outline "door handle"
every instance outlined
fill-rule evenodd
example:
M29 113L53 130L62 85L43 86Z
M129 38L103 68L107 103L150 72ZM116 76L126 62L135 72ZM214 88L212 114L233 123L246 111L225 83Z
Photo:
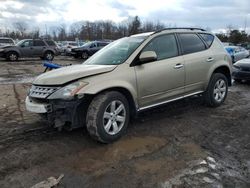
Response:
M215 59L211 57L210 57L205 61L210 62L211 62Z
M174 69L179 69L183 67L185 65L181 64L176 64L174 67Z

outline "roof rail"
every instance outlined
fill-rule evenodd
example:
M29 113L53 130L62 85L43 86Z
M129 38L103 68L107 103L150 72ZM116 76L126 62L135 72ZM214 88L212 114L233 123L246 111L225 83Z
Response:
M191 30L195 30L206 31L206 30L201 28L187 27L175 27L171 28L166 28L159 30L154 33L156 33L166 30L173 30L180 29Z

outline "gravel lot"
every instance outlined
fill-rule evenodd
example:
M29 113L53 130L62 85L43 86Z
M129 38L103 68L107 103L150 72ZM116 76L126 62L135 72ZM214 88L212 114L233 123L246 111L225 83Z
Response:
M34 77L42 73L44 69L41 64L41 60L37 59L22 60L12 63L0 59L1 68L0 73L0 182L0 188L19 187L29 187L52 176L57 178L60 174L65 174L58 187L163 187L167 188L174 187L201 187L250 188L250 83L234 84L230 89L227 100L222 106L214 109L203 106L201 98L194 97L168 104L163 107L143 112L137 119L131 121L126 135L118 141L112 144L106 145L98 143L92 140L84 129L75 130L71 132L63 131L59 132L51 128L36 115L25 111L24 102L27 91ZM55 62L61 64L78 64L82 61L63 57L56 57Z

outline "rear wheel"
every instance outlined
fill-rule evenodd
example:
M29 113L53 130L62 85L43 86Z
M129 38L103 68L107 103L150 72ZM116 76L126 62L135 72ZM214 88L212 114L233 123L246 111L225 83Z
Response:
M18 59L18 54L15 52L10 52L6 55L6 59L12 61L17 61Z
M52 61L54 57L54 56L53 52L49 51L47 51L46 53L45 51L44 58L45 60Z
M227 79L224 74L218 73L214 73L212 76L207 89L204 96L205 98L205 102L208 106L212 107L216 107L221 105L225 100L227 96L228 88L228 83Z
M83 52L81 56L82 59L88 59L89 55L87 52Z
M121 93L114 91L106 92L99 95L94 98L91 103L88 109L86 120L87 129L92 138L104 143L110 143L120 138L125 132L128 125L129 119L129 105L127 100Z

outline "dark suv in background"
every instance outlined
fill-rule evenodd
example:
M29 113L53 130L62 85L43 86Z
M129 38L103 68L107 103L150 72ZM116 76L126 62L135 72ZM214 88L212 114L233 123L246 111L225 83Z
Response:
M72 48L71 51L71 55L76 58L79 58L86 59L90 56L92 55L105 46L111 42L101 41L93 41L91 42L86 43L82 46L77 48Z
M18 58L31 57L39 57L42 59L49 60L53 60L54 56L58 54L58 47L54 41L53 40L35 39L25 39L20 41L15 45L10 46L0 47L0 57L6 58L6 60L15 61L19 60L18 59Z

